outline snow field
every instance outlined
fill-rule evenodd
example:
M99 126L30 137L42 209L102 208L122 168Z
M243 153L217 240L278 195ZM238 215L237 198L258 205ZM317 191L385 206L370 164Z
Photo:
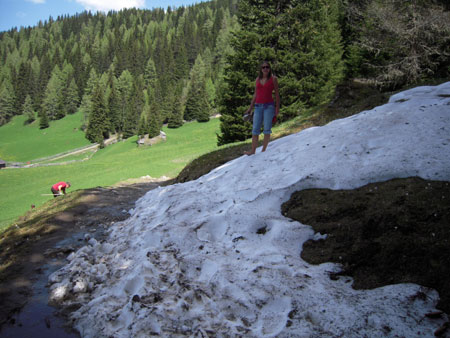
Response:
M75 326L83 337L147 337L151 334L174 337L207 335L221 337L364 337L432 337L440 321L426 319L425 313L433 311L438 299L438 292L412 284L398 284L365 291L352 289L350 278L343 277L336 281L330 280L329 273L340 271L337 264L310 265L300 258L302 245L306 240L322 238L322 234L315 234L310 226L288 219L281 215L280 206L297 190L313 188L352 189L370 183L398 177L419 176L426 179L450 181L450 82L434 87L420 87L392 96L389 103L368 111L271 142L267 152L238 158L214 170L195 181L159 188L149 192L138 201L129 219L112 227L107 241L101 244L92 238L85 247L68 257L68 264L50 277L52 302L65 306L77 305L78 309L71 315Z

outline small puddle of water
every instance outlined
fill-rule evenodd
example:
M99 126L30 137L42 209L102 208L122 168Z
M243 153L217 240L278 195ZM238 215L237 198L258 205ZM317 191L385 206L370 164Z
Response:
M48 305L48 297L49 297L47 284L49 275L60 268L67 263L65 257L61 259L53 259L47 264L42 267L42 272L32 286L32 294L27 303L20 312L13 317L14 324L6 324L1 328L0 335L1 338L73 338L80 338L80 334L65 327L66 323L65 319L57 314L58 310L54 307ZM74 245L79 244L83 234L78 233L58 243L55 247L61 247L69 245L73 243Z

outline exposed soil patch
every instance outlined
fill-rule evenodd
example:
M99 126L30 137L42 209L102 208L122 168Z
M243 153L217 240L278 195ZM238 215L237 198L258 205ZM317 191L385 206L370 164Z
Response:
M341 275L351 275L354 279L353 287L357 289L369 289L397 283L415 283L438 290L441 299L437 307L449 315L450 311L450 182L428 181L415 177L403 179L396 179L385 182L370 184L355 190L339 190L317 189L305 190L294 193L289 201L282 205L283 215L312 226L315 231L328 235L326 239L305 242L301 255L303 259L313 264L333 262L342 264L342 272L330 278L337 278Z
M46 270L59 259L63 261L68 254L84 245L86 237L93 237L99 240L104 236L106 231L113 223L124 220L129 217L128 211L134 207L135 201L148 191L162 185L170 184L170 181L158 182L143 180L142 182L107 188L100 187L71 193L48 202L44 208L49 208L40 213L32 211L23 217L16 227L12 227L0 236L0 328L13 325L20 326L28 325L15 320L16 315L27 303L33 295L35 285L43 276ZM52 325L52 318L42 318L46 327L50 329ZM47 331L50 336L52 331Z

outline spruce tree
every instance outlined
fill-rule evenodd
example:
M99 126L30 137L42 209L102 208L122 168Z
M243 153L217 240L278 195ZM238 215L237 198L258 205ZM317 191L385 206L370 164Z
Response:
M211 108L209 101L208 94L206 88L206 81L204 80L203 82L199 84L200 88L199 87L198 99L199 97L198 107L197 118L196 118L198 122L208 122L210 118Z
M160 133L161 124L158 110L156 108L156 104L157 103L153 102L149 105L149 110L147 115L148 125L148 130L149 138L157 137Z
M321 104L326 102L333 96L336 85L342 80L344 72L342 40L339 23L340 17L340 2L336 0L329 1L321 0L314 0L306 2L299 2L291 11L287 11L283 18L285 26L274 30L275 35L271 39L277 41L277 48L290 51L284 54L276 53L279 64L277 72L280 78L280 94L283 98L283 106L286 100L285 116L289 118L298 114L298 109L305 105L310 106Z
M176 95L175 100L172 107L172 112L168 120L168 128L178 128L182 126L183 124L183 100L182 89L182 85L180 85L176 87L178 88L175 94Z
M100 78L100 77L93 67L90 71L89 73L89 77L86 84L84 88L84 94L92 95L93 92L95 87L97 84Z
M30 92L34 106L34 110L36 111L39 109L40 105L38 101L39 99L41 89L39 88L39 84L40 64L38 58L34 55L31 62L31 82L29 83L30 87Z
M72 79L68 87L66 88L64 100L64 110L69 114L74 114L77 110L79 105L78 90L74 79Z
M146 133L147 134L148 129L148 125L147 118L149 108L148 106L144 106L144 108L140 116L138 124L137 131L139 137L143 137Z
M132 96L133 78L131 74L128 70L124 70L118 79L117 85L119 104L118 106L120 130L123 132L123 137L127 138L135 134L136 123L137 118L135 113L130 107L132 104Z
M254 48L259 50L261 47L258 42L258 35L254 33L250 33L238 31L230 42L236 51L228 56L229 65L225 67L224 76L224 81L220 98L219 109L221 122L220 127L221 132L218 136L218 144L221 145L237 141L243 141L251 136L251 127L250 123L243 123L242 116L249 106L254 91L255 81L257 74L255 71L259 61L254 55Z
M206 90L206 68L201 55L200 54L197 58L190 75L190 82L184 115L184 119L188 121L194 120L198 120L204 122L209 120L210 108L208 100L208 94Z
M44 98L45 93L45 89L51 76L52 72L52 67L50 59L47 52L45 52L40 61L40 70L38 87L42 89L41 90L34 100L36 100L35 105L37 105L41 110L42 108L42 102Z
M94 88L92 95L92 111L89 117L88 125L86 131L86 137L89 141L103 145L104 139L108 138L109 134L108 133L110 128L109 121L107 117L106 104L104 100L103 91L104 91L99 82Z
M184 38L184 33L180 33L183 34L179 36L175 42L174 52L175 54L175 79L178 80L188 77L189 69L188 55L186 50Z
M128 110L126 113L123 128L122 136L125 140L126 139L136 134L137 124L137 119L135 114L132 110Z
M144 74L144 81L145 87L150 89L153 90L156 85L157 79L157 75L156 71L155 64L151 58L149 58L147 62L147 63Z
M31 73L31 68L29 64L29 63L24 61L20 63L19 71L17 77L17 84L15 92L16 94L17 100L17 104L18 104L20 108L22 108L25 101L26 96L30 93Z
M35 121L36 118L34 109L33 108L33 104L30 95L27 95L24 102L22 110L22 114L27 118L25 122L27 124L29 124Z
M39 123L40 129L45 129L49 127L49 120L47 114L44 110L41 110L38 115L39 117Z
M115 132L120 133L122 129L122 124L120 118L120 113L119 100L118 96L119 94L117 90L117 81L114 75L111 72L109 83L110 93L108 98L107 107L108 115L111 122L111 132Z
M91 95L89 94L84 94L82 98L81 103L79 108L83 114L83 121L82 126L83 130L87 126L89 119L90 114L91 116L92 110L92 102Z
M14 93L12 87L8 81L4 80L0 87L0 126L8 122L14 114L15 110L14 106L15 98L13 94Z
M125 118L123 130L123 136L125 139L137 134L138 132L138 125L144 102L143 87L143 80L138 76L133 81L128 102Z
M61 72L58 66L55 66L50 79L47 86L42 104L42 109L46 114L47 118L54 120L59 119L65 116L64 105L64 98L63 94L64 84L61 76Z

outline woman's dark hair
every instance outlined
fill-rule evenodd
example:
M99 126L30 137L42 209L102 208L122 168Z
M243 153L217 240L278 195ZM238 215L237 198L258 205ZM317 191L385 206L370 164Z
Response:
M262 61L259 66L259 79L262 79L263 78L262 67L262 66L266 64L270 67L269 69L268 78L269 78L273 75L272 72L272 68L269 62L267 61Z

